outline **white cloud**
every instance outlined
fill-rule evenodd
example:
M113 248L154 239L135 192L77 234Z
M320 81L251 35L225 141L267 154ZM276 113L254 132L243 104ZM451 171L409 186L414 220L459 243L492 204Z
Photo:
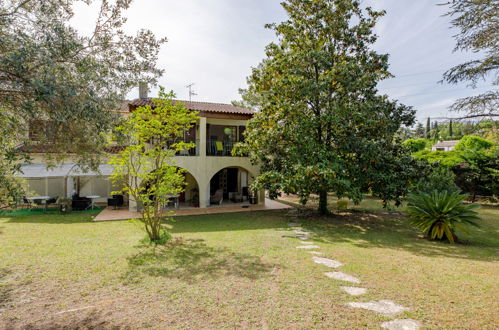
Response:
M264 48L274 37L273 32L265 29L263 24L282 21L285 16L278 0L136 0L126 14L128 18L127 29L131 33L141 28L151 29L157 36L166 36L170 41L162 48L158 65L166 70L165 76L160 80L160 84L177 92L179 98L189 98L185 85L195 82L194 88L199 95L193 99L201 101L228 102L238 98L237 88L243 87L252 67L257 65L264 56ZM370 5L377 9L385 9L387 14L380 22L376 29L380 37L375 47L377 51L390 54L391 71L398 77L384 82L380 85L380 90L401 101L418 109L418 118L445 112L448 105L459 97L474 94L474 90L463 90L463 85L453 86L438 84L443 72L458 63L470 58L471 54L451 53L455 44L448 17L441 17L446 10L445 6L437 6L440 0L403 1L399 0L366 0L364 5ZM97 10L96 6L90 7L79 5L74 22L80 30L89 33ZM137 90L128 95L133 98L137 95Z

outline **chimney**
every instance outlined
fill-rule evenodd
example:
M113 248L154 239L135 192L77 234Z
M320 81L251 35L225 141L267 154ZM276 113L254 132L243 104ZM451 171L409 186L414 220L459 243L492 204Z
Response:
M147 82L139 82L139 98L142 99L146 99L148 96L148 86Z

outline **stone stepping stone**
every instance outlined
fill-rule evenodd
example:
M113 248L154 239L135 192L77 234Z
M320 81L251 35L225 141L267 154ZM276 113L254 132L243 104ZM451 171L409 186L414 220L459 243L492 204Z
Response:
M366 303L354 302L348 303L347 305L354 308L360 308L369 310L377 312L384 315L392 317L404 311L409 310L409 308L399 305L390 300L378 300L380 301L364 302Z
M293 231L296 235L295 234L294 238L297 238L303 241L304 240L308 240L310 237L310 233L300 228L295 228L297 229L293 229Z
M421 325L418 321L411 319L395 319L395 320L382 323L381 326L382 328L390 330L415 330L419 329Z
M319 246L315 245L305 245L296 247L298 249L316 249L320 248Z
M301 227L301 224L299 223L291 222L287 224L289 225L287 226L292 227Z
M342 266L343 265L341 262L327 258L319 257L314 256L313 259L314 262L318 264L321 264L327 267L333 268L337 268Z
M315 243L309 242L300 242L301 244L306 245L312 245Z
M330 278L338 280L345 281L358 284L362 282L357 278L351 275L341 272L326 272L325 275Z
M367 289L358 287L351 287L341 286L340 288L349 294L353 296L359 296L365 294L367 291Z
M293 229L293 233L294 232L297 234L307 235L310 234L310 233L302 229Z
M317 251L308 251L306 252L312 254L317 255L321 255L324 253Z

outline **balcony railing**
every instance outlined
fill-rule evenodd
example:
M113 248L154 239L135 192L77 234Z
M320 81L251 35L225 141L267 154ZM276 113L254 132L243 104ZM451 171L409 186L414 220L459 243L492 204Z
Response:
M199 150L200 140L196 140L194 141L185 141L187 142L191 142L195 143L195 147L192 148L187 150L183 150L179 152L176 153L175 156L199 156Z
M193 148L187 150L183 150L176 153L175 152L175 156L199 156L199 152L200 148L199 147L200 143L199 139L194 141L186 141L184 142L189 143L191 142L196 144ZM168 149L173 149L172 145L179 142L180 141L168 140L166 143L165 147L170 148Z
M233 156L232 151L234 147L237 142L231 141L225 141L208 139L207 142L207 151L206 149L207 156Z

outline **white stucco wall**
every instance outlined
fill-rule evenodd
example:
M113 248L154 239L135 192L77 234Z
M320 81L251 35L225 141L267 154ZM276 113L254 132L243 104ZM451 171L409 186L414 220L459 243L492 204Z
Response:
M209 206L210 188L210 181L215 174L224 168L235 167L248 171L247 179L250 184L259 174L259 167L252 165L248 157L210 156L206 156L206 150L207 132L206 125L246 126L247 120L222 119L201 117L199 119L196 139L199 143L197 152L197 156L177 156L173 158L173 165L183 168L194 178L199 187L199 199L201 208ZM105 202L108 196L104 196L107 191L108 195L113 189L110 180L105 184L108 178L88 177L84 180L88 182L81 187L81 196L88 194L103 196L97 201ZM43 154L32 154L33 162L40 164L45 163ZM190 188L193 184L191 178L187 178L189 189L186 189L186 199L190 199ZM264 190L258 193L258 203L264 203L265 197ZM130 210L136 210L136 203L130 199ZM65 163L71 163L70 159ZM68 194L71 192L71 188L69 188ZM242 187L239 183L237 187ZM50 190L46 187L46 191Z

